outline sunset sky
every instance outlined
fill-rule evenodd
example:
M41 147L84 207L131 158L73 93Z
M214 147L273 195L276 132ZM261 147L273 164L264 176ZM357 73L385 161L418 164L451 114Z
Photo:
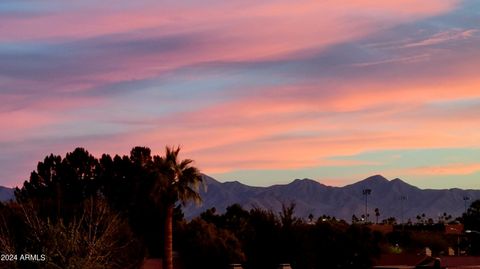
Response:
M331 0L315 1L299 0L233 1L217 0L195 1L129 1L1 0L0 8L0 185L15 186L25 181L38 162L51 153L63 155L77 147L84 147L99 158L102 153L125 154L135 145L149 146L155 154L162 154L166 145L182 145L182 158L192 158L201 171L222 181L237 180L246 184L262 186L289 182L296 178L311 178L328 185L342 186L375 174L381 174L390 179L398 177L409 183L424 188L480 188L480 1L476 0Z

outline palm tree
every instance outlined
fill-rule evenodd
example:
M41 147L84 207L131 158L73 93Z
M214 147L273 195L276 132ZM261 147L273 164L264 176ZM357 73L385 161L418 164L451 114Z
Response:
M378 224L378 220L380 215L380 212L378 208L375 208L374 212L375 211L376 220L376 224Z
M175 204L180 201L184 206L189 201L200 202L201 198L198 192L199 185L202 181L202 177L200 171L195 167L191 166L193 161L189 159L182 160L178 160L178 155L181 147L174 148L166 147L166 152L164 157L154 156L154 164L157 175L157 180L152 193L153 199L165 209L164 238L164 269L173 269L173 215Z
M314 216L311 212L308 216L309 222L309 224L312 224L313 222Z

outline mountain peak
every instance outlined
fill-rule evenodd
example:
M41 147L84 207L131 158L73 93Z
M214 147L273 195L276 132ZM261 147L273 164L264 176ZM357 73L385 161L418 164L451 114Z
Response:
M396 178L394 179L390 182L395 183L402 183L406 184L406 182L405 182L399 178Z
M298 178L293 181L294 182L317 182L313 180L308 178L298 179Z
M374 175L365 179L349 185L348 185L344 187L351 188L362 188L383 187L387 186L389 182L386 178L381 175Z
M205 174L202 174L203 183L209 185L221 184L220 183L220 182L213 178Z
M361 181L361 182L370 183L382 183L389 182L386 178L381 175L377 174L369 177Z
M406 187L418 189L418 187L411 185L404 181L399 178L396 178L390 181L393 186L404 187Z
M318 185L323 185L323 184L315 180L307 178L302 178L304 179L296 179L292 182L289 184L287 185L294 184L308 184L313 185L311 184Z
M240 186L248 186L236 180L233 181L226 181L222 183L225 185Z

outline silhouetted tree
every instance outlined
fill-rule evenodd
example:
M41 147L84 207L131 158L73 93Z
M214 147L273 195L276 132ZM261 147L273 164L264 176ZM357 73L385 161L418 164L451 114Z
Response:
M40 217L35 206L32 202L25 202L21 204L11 203L7 211L1 210L0 215L0 251L3 255L5 251L11 254L36 253L45 255L45 261L37 263L18 259L16 263L0 264L0 268L93 268L112 268L138 268L143 259L144 253L139 241L132 234L127 222L118 214L110 210L107 203L103 199L91 197L83 203L82 211L69 222L65 222L60 219L54 221Z
M326 268L370 268L372 257L378 255L382 236L378 233L374 233L364 225L350 225L344 221L338 221L334 218L322 215L314 225L304 222L294 215L294 205L283 205L282 211L276 214L269 210L254 208L248 212L239 205L233 205L227 208L226 213L219 214L210 209L201 214L202 221L212 224L219 230L225 229L231 232L239 241L241 245L235 244L235 248L240 247L246 258L244 268L249 269L276 269L279 263L290 263L295 269ZM209 243L203 244L199 241L193 244L198 249L210 249ZM192 256L203 259L182 250L182 255L189 263ZM209 269L213 262L201 261ZM237 252L232 249L224 251L224 257L228 256L229 252ZM216 253L219 248L213 248L212 253ZM185 244L184 239L180 239L180 243ZM204 254L209 257L214 254ZM210 239L204 239L207 243Z
M471 241L471 253L476 255L480 254L480 200L475 200L470 206L465 214L463 214L463 221L465 226L465 230L469 232L469 238Z
M358 217L354 214L353 213L351 221L353 225L354 224L359 222L359 221Z
M150 195L156 202L161 204L165 207L164 238L164 269L173 269L173 214L176 202L185 203L192 200L196 202L202 201L198 191L198 186L202 181L202 177L199 171L196 167L191 166L193 160L187 159L181 161L177 158L181 147L174 148L166 147L165 157L161 157L155 156L153 160L157 175L154 187Z
M280 213L280 217L281 225L284 227L289 227L300 222L301 220L294 216L296 215L294 215L296 204L293 202L291 202L288 206L284 204L282 204L282 210Z
M311 212L308 216L309 223L313 223L314 216Z
M65 158L51 154L45 158L43 162L39 162L36 170L32 172L29 180L24 182L22 188L17 188L15 194L18 201L23 202L30 201L34 203L41 216L53 219L61 218L67 221L74 215L82 209L83 201L87 198L97 196L99 193L100 185L98 179L100 171L99 161L83 148L77 148L72 152L66 154Z
M474 230L476 231L480 230L480 200L477 200L473 202L472 203L465 214L463 214L463 221L466 229Z
M385 224L393 225L397 224L397 221L395 217L390 217L388 218L383 220L382 222Z
M250 222L252 234L249 237L246 243L247 265L248 268L263 268L267 269L274 268L281 262L281 258L278 253L281 251L280 235L280 223L276 215L271 211L258 208L250 209Z
M197 218L186 224L179 226L179 230L178 247L183 258L184 265L188 268L202 268L221 269L228 268L229 263L241 263L245 261L245 256L240 242L232 231L218 227L214 224L199 218Z

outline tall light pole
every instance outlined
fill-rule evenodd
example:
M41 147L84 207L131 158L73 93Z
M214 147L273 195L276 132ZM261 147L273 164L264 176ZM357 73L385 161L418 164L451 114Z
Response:
M365 221L367 224L368 220L368 196L371 195L372 190L370 189L364 189L363 188L362 193L365 197Z

